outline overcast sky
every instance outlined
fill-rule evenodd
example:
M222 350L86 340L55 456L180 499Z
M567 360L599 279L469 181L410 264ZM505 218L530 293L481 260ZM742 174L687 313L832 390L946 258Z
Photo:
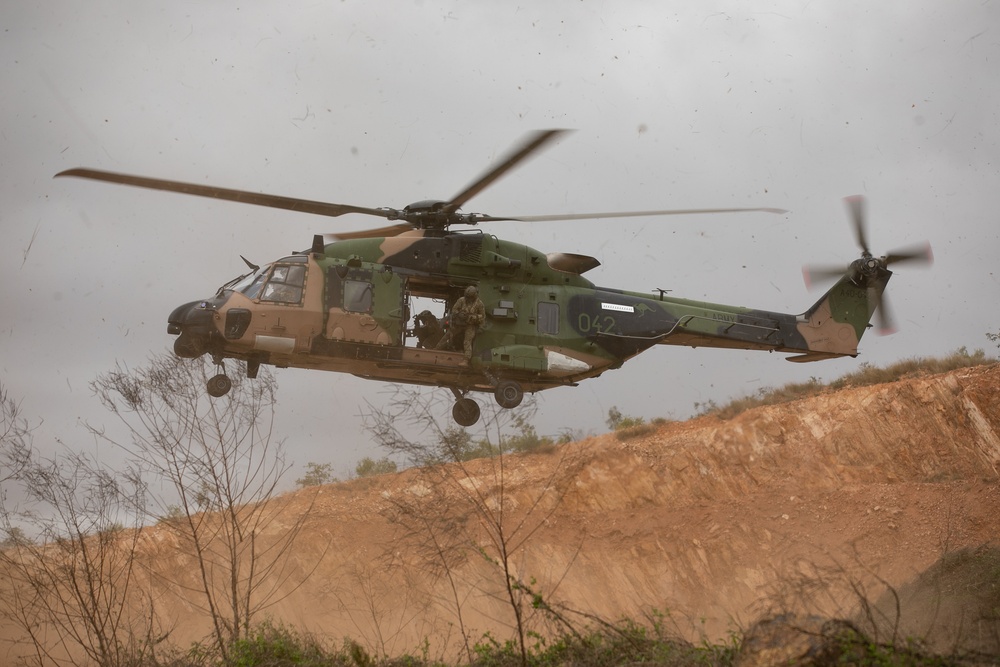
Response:
M769 205L790 213L524 224L495 222L486 231L542 250L593 254L604 264L586 275L600 285L799 313L820 297L802 284L802 264L848 262L858 256L842 197L862 193L869 199L871 245L877 253L929 239L937 261L930 270L899 267L888 289L899 333L863 338L860 358L794 365L775 354L660 346L596 380L539 394L538 431L554 435L564 428L602 432L609 407L645 418L690 416L695 405L815 377L829 380L870 363L990 346L984 332L1000 330L1000 118L1000 2L939 0L803 2L568 2L177 1L169 2L36 0L0 3L0 231L0 306L0 380L30 418L46 420L37 434L90 447L78 420L108 421L87 383L119 362L134 366L172 345L165 319L174 306L213 294L217 286L245 270L239 254L261 264L310 245L312 234L377 225L380 220L356 215L332 219L52 176L63 169L81 166L372 207L452 197L530 130L556 127L576 130L468 203L466 210L498 215ZM379 403L381 385L335 373L278 370L280 405L277 429L296 464L331 461L343 477L362 456L380 457L356 418L367 401Z

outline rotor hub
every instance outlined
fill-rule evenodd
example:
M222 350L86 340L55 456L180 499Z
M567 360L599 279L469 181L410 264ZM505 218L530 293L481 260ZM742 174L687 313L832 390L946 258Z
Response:
M883 262L868 253L866 253L862 256L861 263L861 269L867 274L872 275L878 271L878 269L883 268Z

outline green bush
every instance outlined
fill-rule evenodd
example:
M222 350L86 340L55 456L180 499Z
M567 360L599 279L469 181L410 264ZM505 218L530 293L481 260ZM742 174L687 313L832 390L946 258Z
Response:
M727 639L713 643L705 640L696 645L667 632L669 615L653 611L640 622L626 618L613 623L598 621L593 627L577 630L566 626L563 633L548 637L530 632L525 662L515 639L500 640L487 633L474 645L470 662L446 663L428 659L426 642L418 656L411 653L393 657L376 657L354 640L345 639L340 648L331 648L314 636L279 624L265 623L252 629L249 636L230 645L228 661L223 660L212 647L198 644L181 656L160 656L157 660L144 663L142 667L272 667L446 667L450 665L476 667L613 667L619 666L694 667L732 667L737 661L743 637L732 632ZM831 631L816 649L814 665L836 664L926 667L940 667L998 663L998 656L983 654L964 656L935 654L919 644L904 640L894 643L877 642L846 621L831 621Z
M301 479L296 480L296 484L301 488L323 485L333 483L338 481L333 474L333 467L331 463L325 463L321 464L309 461L306 465L306 472Z
M517 415L514 419L513 427L517 430L513 435L505 436L501 440L503 451L508 452L521 452L544 451L552 448L555 444L552 438L538 435L534 426L523 416Z
M606 423L612 431L620 431L637 427L642 426L645 422L643 418L624 415L616 406L612 406L608 412Z
M385 457L376 461L369 457L364 457L357 465L355 471L357 477L362 478L371 477L386 474L396 473L398 469L397 464L393 461Z
M646 625L625 618L616 624L601 624L596 628L583 632L570 632L548 639L535 635L535 642L528 654L528 667L611 667L619 665L652 665L667 667L698 665L709 667L729 667L734 661L737 645L733 643L695 645L666 633L662 616L656 616ZM474 648L475 658L470 667L521 667L521 656L514 641L500 642L488 634Z
M342 656L328 650L315 638L284 626L265 623L255 629L251 636L236 641L230 648L230 667L330 667L336 665L351 665Z

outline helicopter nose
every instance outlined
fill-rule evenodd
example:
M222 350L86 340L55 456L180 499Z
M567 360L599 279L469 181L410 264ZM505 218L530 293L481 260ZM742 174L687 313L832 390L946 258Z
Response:
M174 309L168 317L168 325L167 330L169 334L178 335L193 326L203 325L211 323L213 309L209 308L209 301L201 300L186 303Z
M167 333L173 335L178 335L182 333L184 320L188 309L198 302L192 302L179 306L172 311L168 317L168 322Z
M201 300L186 303L174 309L168 317L167 333L178 336L174 343L174 353L178 356L185 358L196 358L202 355L208 349L214 329L215 304L210 300Z

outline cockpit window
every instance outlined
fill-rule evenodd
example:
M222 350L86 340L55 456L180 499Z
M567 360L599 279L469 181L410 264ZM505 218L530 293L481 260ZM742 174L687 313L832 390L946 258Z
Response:
M308 258L303 255L293 255L278 260L272 273L272 281L275 285L285 284L300 288L304 285L305 267ZM251 299L256 299L260 294L269 273L269 266L257 269L250 273L232 280L224 285L219 289L220 293L227 290L239 292ZM301 301L301 288L296 296L291 293L287 294L293 299L289 302L284 299L261 297L266 300L295 303ZM283 290L277 288L270 290L271 295L276 295Z
M254 298L259 291L267 274L267 268L262 269L258 268L250 273L238 277L233 279L221 286L218 290L219 295L227 291L231 291L240 292Z
M231 290L242 293L251 299L256 298L266 278L267 274L266 270L260 270L250 274L232 285Z
M297 304L301 302L306 270L305 264L283 265L279 264L274 266L269 279L261 294L260 299L266 301L290 304ZM255 298L248 293L244 292L248 297ZM249 287L254 288L256 283L252 283Z

